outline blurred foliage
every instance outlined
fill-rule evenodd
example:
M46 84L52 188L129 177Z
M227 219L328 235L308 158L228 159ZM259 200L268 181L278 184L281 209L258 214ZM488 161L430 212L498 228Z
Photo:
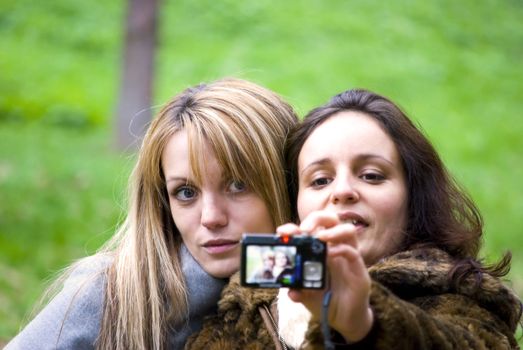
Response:
M351 87L365 87L388 96L399 103L428 134L453 174L471 193L486 218L484 257L494 262L506 248L514 252L513 271L509 277L519 294L523 296L523 217L523 187L519 184L523 174L523 123L520 116L523 88L523 2L515 0L412 1L314 0L258 1L213 0L165 1L161 3L160 34L157 56L156 105L160 104L187 86L225 76L238 76L258 82L282 94L302 115L334 94ZM111 126L119 83L120 61L126 3L121 0L95 0L84 2L53 0L37 2L26 0L2 0L0 4L0 173L0 278L0 340L11 337L44 288L42 281L74 259L93 253L112 233L122 213L126 178L134 159L111 151Z
M91 124L102 125L111 117L107 107L113 103L117 85L119 51L121 46L123 1L91 1L78 3L62 0L35 2L27 0L8 0L0 2L0 49L3 53L0 57L0 120L41 120L54 124L80 127Z

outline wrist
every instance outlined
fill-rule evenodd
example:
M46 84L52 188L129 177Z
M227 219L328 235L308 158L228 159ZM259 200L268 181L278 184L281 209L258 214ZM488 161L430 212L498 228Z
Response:
M358 342L365 338L368 335L372 328L374 320L374 314L371 308L367 307L366 311L364 313L365 316L358 320L358 322L352 322L342 329L336 329L343 337L348 344Z

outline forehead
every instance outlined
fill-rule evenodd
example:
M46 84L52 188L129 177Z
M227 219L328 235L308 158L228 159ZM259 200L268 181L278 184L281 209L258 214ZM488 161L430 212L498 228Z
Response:
M176 160L177 162L184 161L188 161L190 155L189 152L189 145L187 131L183 129L173 133L168 139L162 154L162 162L165 168L166 167Z
M196 176L196 181L201 181L200 176L207 171L211 170L219 176L223 172L223 167L219 164L214 151L208 141L205 138L199 139L196 145L197 149L192 149L191 145L189 132L184 128L173 133L169 138L162 154L162 167L166 177L173 176Z
M392 161L398 159L398 154L395 144L389 136L375 119L364 113L357 111L342 111L331 116L317 127L309 136L305 142L299 155L298 164L300 168L307 165L306 163L324 158L351 157L358 155L375 155L380 156Z

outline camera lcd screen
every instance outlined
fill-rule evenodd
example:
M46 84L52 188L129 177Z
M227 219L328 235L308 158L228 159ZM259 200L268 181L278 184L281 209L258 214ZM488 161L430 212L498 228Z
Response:
M246 283L251 284L260 285L258 284L269 285L274 284L280 286L293 286L302 273L298 270L300 265L296 247L292 246L276 245L272 246L260 245L248 245L246 248Z
M326 243L309 236L281 236L273 234L247 234L243 235L240 273L241 285L256 288L279 288L283 287L296 288L309 288L320 289L324 287L325 275Z

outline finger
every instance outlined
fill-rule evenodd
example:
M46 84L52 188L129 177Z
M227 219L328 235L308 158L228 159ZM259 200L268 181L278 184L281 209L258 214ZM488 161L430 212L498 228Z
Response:
M343 223L345 224L340 224L328 229L324 229L316 233L316 237L321 240L330 243L335 244L344 243L349 244L357 248L357 238L356 234L357 228L353 224L349 223Z
M325 291L326 290L319 290L301 289L299 290L295 289L289 289L288 296L292 301L301 303L310 311L314 318L319 318L321 310L321 305Z
M345 244L335 245L329 246L328 253L329 258L343 257L345 259L350 263L360 260L361 256L359 252L356 248L351 245Z
M292 301L297 302L302 302L302 298L303 299L301 290L293 289L289 289L288 294L289 297Z
M300 229L304 232L312 232L318 229L318 228L322 228L331 227L336 225L340 222L338 217L336 213L328 211L316 211L311 213L302 221L300 225Z
M329 250L329 256L327 262L331 277L334 278L333 282L345 279L352 284L354 282L353 278L363 278L368 279L368 271L363 259L356 248L347 245L340 245Z
M301 233L300 229L297 224L292 223L289 223L282 225L277 228L276 231L279 235L296 235Z
M290 298L294 301L301 302L305 302L321 298L325 290L309 289L294 289L290 288L288 294Z

